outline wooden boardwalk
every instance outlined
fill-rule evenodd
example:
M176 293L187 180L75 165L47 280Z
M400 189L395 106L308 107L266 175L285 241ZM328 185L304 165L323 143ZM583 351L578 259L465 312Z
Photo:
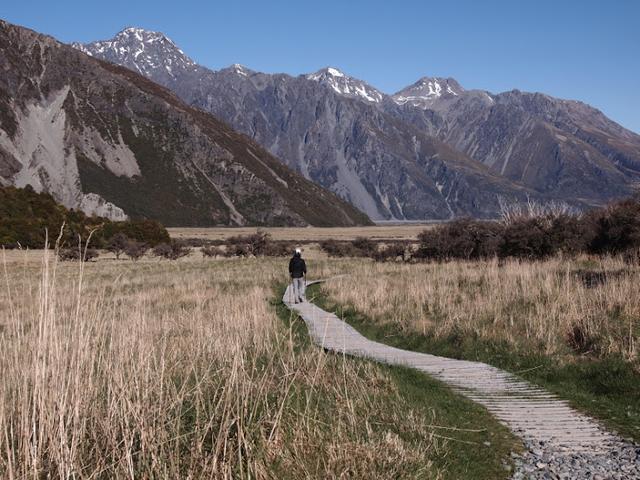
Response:
M299 314L306 324L310 335L315 344L334 353L361 357L389 364L414 368L442 381L454 390L484 406L500 421L526 442L541 442L545 445L567 451L602 451L607 449L607 445L615 443L621 439L605 430L593 419L578 412L552 394L523 380L515 375L483 363L453 359L399 349L367 339L352 327L333 314L325 311L309 302L293 304L290 286L286 291L283 300L288 307Z

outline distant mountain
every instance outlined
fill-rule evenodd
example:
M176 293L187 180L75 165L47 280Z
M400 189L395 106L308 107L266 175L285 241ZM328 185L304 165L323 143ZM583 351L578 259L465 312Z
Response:
M640 136L625 129L607 118L599 111L581 102L557 99L544 94L513 91L495 95L476 90L467 91L451 87L456 94L433 96L422 103L416 100L408 107L393 110L393 115L421 130L429 131L447 144L489 167L492 172L533 189L545 198L553 198L586 205L601 205L614 198L630 195L637 191L640 179ZM405 90L392 97L396 100L406 94ZM441 84L440 93L446 88Z
M458 96L464 92L463 88L459 85L457 81L451 78L435 78L423 77L415 83L403 89L392 96L393 101L399 105L408 105L425 109L432 107L436 101L443 99L452 99Z
M30 186L39 191L46 191L65 206L116 219L131 218L152 218L174 226L245 225L296 225L343 226L370 223L367 217L339 198L290 170L256 143L205 112L186 105L172 93L132 71L91 57L52 38L0 21L0 155L0 185ZM162 36L144 35L138 30L129 29L121 34L165 53L175 52L175 47ZM177 51L174 57L162 55L163 73L170 77L172 65L176 71L197 67ZM154 59L132 49L126 53L139 64L144 72L155 71ZM104 53L113 48L105 45Z
M381 103L385 95L373 87L362 81L346 75L338 69L332 67L328 67L311 74L305 76L308 79L329 87L339 94L349 98L355 98L373 103Z
M461 216L496 217L503 203L520 199L561 200L583 208L637 192L640 176L640 137L607 119L602 113L580 102L556 99L542 94L513 91L496 95L480 90L465 90L454 78L424 78L391 96L332 67L297 77L259 73L238 64L215 72L192 62L174 43L159 33L127 28L112 40L75 46L92 55L128 67L171 89L187 103L215 114L246 134L308 178L333 191L375 219L444 219Z
M216 115L251 137L304 176L335 192L374 219L445 219L461 216L495 217L500 208L500 202L535 196L534 192L492 173L485 166L389 113L381 105L392 100L368 85L330 67L310 75L295 77L282 74L271 75L255 72L238 64L215 72L194 64L186 56L180 69L172 68L170 77L166 72L182 52L170 41L148 43L125 30L109 41L75 46L95 56L113 61L138 71L151 63L155 67L146 75L175 92L188 103ZM148 38L160 35L148 31ZM137 51L145 52L134 59Z

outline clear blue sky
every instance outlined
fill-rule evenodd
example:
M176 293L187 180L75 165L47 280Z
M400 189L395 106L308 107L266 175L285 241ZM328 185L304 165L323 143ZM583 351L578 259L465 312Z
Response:
M466 88L479 88L497 92L513 89L544 92L558 97L582 100L602 110L613 119L630 129L640 133L640 0L534 0L419 1L307 0L203 1L184 0L169 2L144 0L66 1L1 0L0 18L55 36L62 41L87 41L110 38L125 26L137 26L164 32L197 62L215 69L237 63L265 72L307 73L331 64L391 94L423 76L453 76Z

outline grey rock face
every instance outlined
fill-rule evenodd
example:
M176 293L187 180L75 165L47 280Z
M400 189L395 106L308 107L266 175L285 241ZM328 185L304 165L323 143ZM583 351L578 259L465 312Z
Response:
M430 108L437 100L452 99L459 96L464 90L457 81L451 78L441 78L437 77L433 78L427 77L423 77L412 85L403 89L392 96L393 101L399 105L408 105L419 108Z
M315 73L306 75L305 78L318 82L333 89L336 93L349 98L355 98L372 103L380 103L384 99L385 95L373 87L358 79L346 75L338 69L332 67L328 67Z
M390 97L367 84L331 67L300 77L259 73L237 65L214 72L189 60L177 61L184 53L170 41L144 44L144 34L128 35L126 46L119 33L114 40L77 46L93 55L131 68L176 92L186 102L218 116L252 138L296 171L344 198L375 219L446 219L458 216L497 217L500 203L527 197L542 200L563 200L577 206L592 206L635 192L640 161L640 137L619 126L591 107L538 94L529 94L515 91L497 95L462 88L454 79L425 77ZM171 76L162 61L171 58ZM156 67L150 68L145 54Z
M185 226L233 225L351 225L369 223L367 217L334 195L293 172L255 143L210 115L186 105L167 90L132 71L88 56L49 37L0 21L0 105L0 184L22 186L31 185L38 191L47 191L66 206L118 219L126 216L157 219L168 225ZM163 48L170 44L155 35L152 44ZM174 56L170 63L186 68L191 65L188 61L178 62Z
M118 33L113 39L92 44L90 49L79 43L72 43L73 47L91 56L95 56L104 60L119 64L148 77L154 76L159 78L174 79L183 72L189 70L194 71L198 70L197 65L165 35L159 32L148 31L140 28L129 27Z
M461 91L457 96L441 96L433 99L428 107L387 110L392 114L423 130L428 130L444 142L489 167L492 172L524 185L545 197L591 205L599 205L617 197L627 196L635 193L640 177L640 137L609 120L599 111L580 102L557 99L543 94L515 91L494 95L480 91Z

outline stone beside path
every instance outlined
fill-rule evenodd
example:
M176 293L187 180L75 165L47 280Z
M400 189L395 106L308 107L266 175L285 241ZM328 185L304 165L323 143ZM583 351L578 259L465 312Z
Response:
M455 391L479 403L522 439L528 451L522 456L514 454L515 471L513 479L640 479L640 447L607 431L593 419L575 410L554 395L521 379L515 375L483 363L453 359L399 349L367 339L344 321L309 302L293 303L291 286L288 286L282 301L303 319L315 344L334 353L361 357L388 364L415 368L447 384Z

